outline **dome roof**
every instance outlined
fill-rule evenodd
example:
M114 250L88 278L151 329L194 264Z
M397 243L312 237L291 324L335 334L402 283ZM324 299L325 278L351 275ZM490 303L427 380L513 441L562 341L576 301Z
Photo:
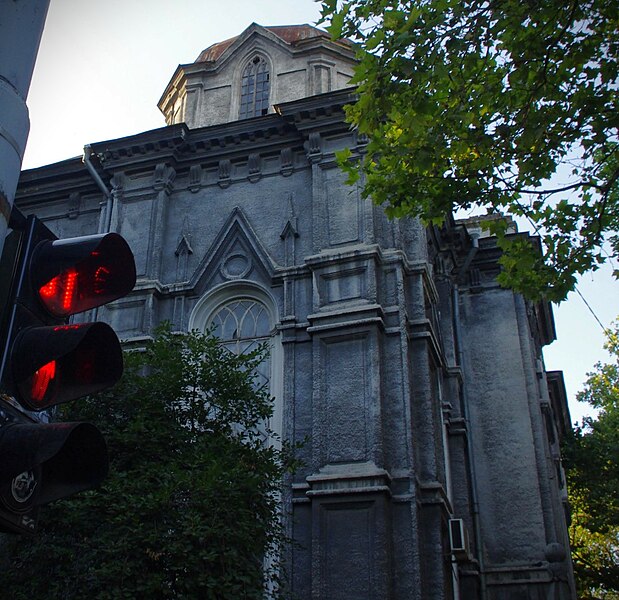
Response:
M264 28L272 33L288 44L294 45L301 41L313 38L320 38L330 39L329 33L308 24L300 25L274 26L265 26ZM229 46L237 40L240 36L235 37L216 43L203 50L197 58L195 62L213 62L217 60ZM341 41L347 42L346 39Z
M242 94L241 69L247 67L246 61L257 57L247 55L258 49L270 56L269 71L266 77L267 85L261 89L260 110L263 116L275 110L274 106L312 96L349 87L357 61L353 42L347 39L333 40L327 32L308 24L265 26L253 23L237 36L213 44L202 51L194 62L178 65L158 104L166 119L168 125L184 122L191 128L203 127L235 121L246 117L241 110L241 98L249 99L249 94ZM250 102L258 102L253 96Z

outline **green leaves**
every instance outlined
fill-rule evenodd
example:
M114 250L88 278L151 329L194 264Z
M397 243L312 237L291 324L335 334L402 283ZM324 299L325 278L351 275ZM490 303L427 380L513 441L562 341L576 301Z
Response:
M607 331L607 341L605 348L611 353L612 362L605 364L598 363L589 375L584 388L578 395L578 399L598 409L597 416L585 418L580 425L575 426L572 436L566 440L563 451L572 515L570 534L574 566L581 598L602 598L613 600L619 599L619 328L616 323L614 329Z
M445 217L446 210L476 208L482 213L506 213L527 218L541 241L542 259L534 261L521 247L512 248L505 237L501 243L510 254L501 282L532 297L562 300L574 286L578 274L597 267L606 257L601 247L610 241L611 256L618 257L619 103L619 21L615 4L599 0L580 2L551 1L534 6L512 0L496 3L447 0L376 0L323 1L322 14L334 36L347 36L359 43L359 63L353 81L359 84L359 102L347 111L347 119L370 139L365 153L357 159L365 181L364 195L384 205L391 216L417 216L430 223Z
M280 575L277 559L264 572L262 559L269 554L277 558L285 538L279 518L278 490L285 472L294 467L291 449L284 443L281 450L265 443L265 423L273 409L267 390L256 389L252 372L264 356L265 348L248 355L234 356L208 334L179 335L162 326L144 351L127 353L125 375L116 387L67 410L66 418L91 420L102 430L108 443L111 462L110 475L100 489L45 507L36 539L10 539L0 550L0 583L5 594L13 598L91 598L95 599L148 598L263 599L265 579L276 580Z

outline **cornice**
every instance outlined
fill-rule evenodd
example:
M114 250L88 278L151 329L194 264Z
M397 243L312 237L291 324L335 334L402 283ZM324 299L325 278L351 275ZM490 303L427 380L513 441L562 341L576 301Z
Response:
M355 86L308 97L301 99L275 105L275 111L285 119L293 123L299 131L321 128L337 125L350 129L350 125L344 122L344 106L356 102L358 98Z
M278 105L276 114L198 128L190 129L183 123L158 128L126 137L91 143L90 147L97 161L101 176L105 181L120 171L132 176L152 170L159 164L167 164L178 173L188 173L196 164L203 169L218 169L222 163L227 161L238 164L248 162L251 155L261 158L278 155L283 156L282 165L277 171L288 176L294 168L290 150L296 155L311 153L312 142L320 148L320 139L329 136L351 135L350 127L344 118L343 106L356 98L353 87ZM98 193L97 187L82 163L80 156L68 160L23 172L18 193L26 202L48 200L76 191L83 193ZM332 154L320 152L311 157L319 162L332 160Z
M99 194L99 189L83 163L81 157L76 157L62 161L27 170L21 172L15 199L18 206L24 207L32 203L47 201L65 200L71 194L76 192L82 195Z
M134 169L145 163L168 161L178 170L195 160L198 155L202 162L241 158L251 153L261 153L278 151L285 145L302 145L312 130L349 132L350 127L344 120L343 106L357 99L353 87L277 105L277 113L194 129L189 129L184 123L168 126L128 137L91 144L93 151L98 155L104 169Z

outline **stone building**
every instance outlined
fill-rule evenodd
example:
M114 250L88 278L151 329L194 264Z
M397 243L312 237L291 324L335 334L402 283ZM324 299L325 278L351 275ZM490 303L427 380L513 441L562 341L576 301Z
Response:
M301 453L305 464L285 486L283 497L289 532L297 543L286 555L291 598L337 600L360 599L559 599L574 597L566 527L565 486L559 456L559 439L570 425L561 373L545 371L541 348L555 338L551 306L529 302L496 284L498 249L476 221L456 222L450 217L442 228L425 228L415 219L388 221L382 209L361 198L359 188L346 185L333 153L344 146L362 155L366 141L344 122L343 106L356 99L348 84L354 64L353 48L310 26L264 27L253 24L237 37L206 48L194 63L178 66L159 103L167 126L124 138L90 144L81 157L23 172L16 201L23 213L35 213L62 238L113 229L128 239L136 258L139 280L132 294L98 311L97 319L106 319L127 342L142 343L158 322L169 319L177 330L203 329L211 324L230 349L241 350L258 341L269 341L272 351L263 371L277 402L273 424L288 440L308 440Z

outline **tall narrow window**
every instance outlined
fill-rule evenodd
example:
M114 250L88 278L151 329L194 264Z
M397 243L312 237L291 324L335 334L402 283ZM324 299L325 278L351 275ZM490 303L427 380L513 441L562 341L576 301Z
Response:
M273 333L271 329L267 312L263 305L251 299L235 299L221 306L210 319L214 329L213 334L218 337L226 348L236 354L253 351L260 344L269 340ZM257 370L258 386L266 386L270 391L270 355L260 365Z
M240 282L234 281L223 285L203 297L197 304L189 318L188 329L210 330L231 353L238 354L254 350L263 343L267 343L269 349L268 354L256 370L256 378L254 382L257 388L262 388L274 398L273 416L266 425L279 435L283 434L283 350L276 324L278 320L277 308L272 297L260 287L248 281ZM275 437L272 443L278 444Z
M240 119L257 116L266 115L268 111L269 105L270 75L266 59L256 56L247 65L242 73L241 88Z

